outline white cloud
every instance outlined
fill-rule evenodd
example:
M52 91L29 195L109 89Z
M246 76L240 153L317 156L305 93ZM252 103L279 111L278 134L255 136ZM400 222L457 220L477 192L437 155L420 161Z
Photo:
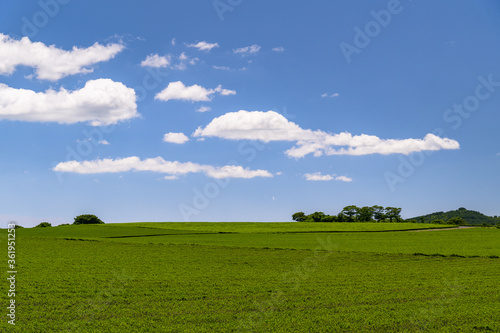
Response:
M328 175L323 175L319 172L315 172L317 173L307 173L303 176L309 181L329 181L335 178L332 177L334 176Z
M352 182L352 179L348 177L344 176L338 176L334 174L332 175L323 175L319 172L315 172L317 173L307 173L303 176L309 181L330 181L332 180L346 182Z
M191 58L187 56L183 51L178 57L169 54L162 56L155 54L148 55L146 59L141 62L141 67L165 68L169 67L169 68L177 70L186 70L189 65L194 65L200 60L197 58Z
M229 68L231 67L225 66L218 66L214 65L211 67L217 70L231 71L234 69Z
M219 93L224 96L232 95L236 95L236 91L227 89L223 89L221 85L220 85L214 89L214 91Z
M164 101L173 100L182 100L195 102L200 101L211 101L213 94L218 93L221 95L233 95L237 93L233 90L223 89L221 85L214 89L207 89L198 85L186 86L180 81L175 82L170 82L168 86L163 90L157 94L156 93L155 99Z
M176 44L176 38L172 38L171 43L172 46L175 46Z
M321 95L322 98L326 98L328 97L335 98L341 95L338 93L334 93L330 95L329 93L325 93Z
M171 132L165 134L163 140L165 142L180 144L184 144L185 142L189 141L189 139L185 134L181 133L175 133Z
M196 111L199 112L208 112L212 110L212 108L208 106L201 106L197 108Z
M220 47L218 43L209 43L205 41L202 41L195 44L188 44L187 47L192 47L196 48L201 51L205 51L208 52L212 49L216 47Z
M59 91L50 89L44 92L37 92L30 90L12 88L0 83L0 119L35 122L54 122L68 124L80 122L89 122L94 126L113 124L126 120L138 117L135 91L119 82L115 82L109 79L89 80L81 90L69 91L61 87Z
M249 54L255 54L259 52L261 48L259 45L255 44L250 46L234 49L233 52L236 54L248 55Z
M272 111L265 112L259 111L246 111L242 110L237 112L231 112L214 119L204 128L199 127L194 133L194 137L216 137L235 140L259 140L264 142L277 141L294 141L296 145L285 152L289 157L300 158L312 153L315 157L323 155L343 155L392 154L396 153L405 154L429 150L456 149L460 147L457 141L446 138L441 138L433 134L428 134L422 139L381 139L375 136L363 134L354 136L347 132L336 134L328 133L318 130L303 129L295 123L289 121L279 113Z
M101 45L97 43L87 48L83 48L73 47L72 51L67 51L57 48L53 45L47 46L40 42L31 42L28 37L24 37L20 40L15 40L6 35L0 33L0 74L9 75L13 73L17 66L25 66L34 67L37 79L56 81L67 76L82 73L89 73L93 71L89 66L112 59L115 55L124 49L124 45L120 44L115 44Z
M160 157L153 158L142 160L139 157L133 156L120 159L101 159L81 162L73 161L61 162L54 167L52 171L85 174L116 173L131 171L147 171L167 174L166 179L175 179L176 177L190 173L203 173L212 178L222 179L223 178L245 178L247 179L259 177L274 177L268 170L252 170L244 168L240 166L228 165L220 167L216 167L209 165L202 165L190 162L166 161Z
M157 54L150 54L152 55L148 55L146 59L141 62L141 66L143 67L164 68L169 66L170 64L170 56L160 56Z
M190 65L194 65L200 60L197 58L191 58L186 55L185 52L182 52L180 56L178 58L179 61L171 66L173 69L182 70L188 69L187 68L187 66Z
M337 176L336 175L335 180L339 181L348 182L352 182L353 180L352 178L345 176Z
M280 46L281 47L276 47L272 49L272 51L277 52L283 52L285 51L284 47Z
M104 140L100 140L98 143L98 144L103 145L110 145L110 144L107 140L103 139Z

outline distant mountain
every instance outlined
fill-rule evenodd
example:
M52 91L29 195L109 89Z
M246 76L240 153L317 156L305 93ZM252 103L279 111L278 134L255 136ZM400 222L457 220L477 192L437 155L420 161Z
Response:
M436 220L441 220L445 221L445 222L454 217L460 217L469 225L481 225L485 224L490 225L500 225L500 217L493 217L487 216L479 212L466 209L462 207L457 210L450 211L446 212L437 212L421 216L414 217L407 220L415 220L421 223L431 223Z

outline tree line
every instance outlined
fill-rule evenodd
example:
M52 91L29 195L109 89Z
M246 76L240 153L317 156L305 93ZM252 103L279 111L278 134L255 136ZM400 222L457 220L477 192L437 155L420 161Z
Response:
M322 212L315 212L307 216L304 212L297 212L292 215L292 220L299 222L387 222L402 222L401 213L402 208L390 207L384 207L376 205L370 207L366 206L362 207L358 207L354 205L344 207L337 215L328 215Z

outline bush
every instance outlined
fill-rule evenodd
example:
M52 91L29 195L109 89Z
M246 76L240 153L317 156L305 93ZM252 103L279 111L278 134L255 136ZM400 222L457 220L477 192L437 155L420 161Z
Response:
M97 217L97 216L89 214L83 214L85 215L80 215L74 218L74 225L87 224L104 224L104 222Z
M21 228L25 228L20 225L17 225L17 223L14 228L16 229Z
M52 227L51 223L47 222L41 222L40 224L36 226L36 228L43 227Z
M71 224L68 223L63 224L57 225L60 226L67 226Z
M435 224L442 224L446 223L444 221L440 219L435 219L437 220L433 220L432 223Z

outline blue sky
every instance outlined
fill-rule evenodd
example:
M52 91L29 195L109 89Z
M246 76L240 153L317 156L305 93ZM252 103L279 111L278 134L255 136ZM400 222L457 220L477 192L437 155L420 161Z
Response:
M464 207L499 216L500 160L500 4L495 1L372 1L358 4L345 1L147 1L99 1L43 0L1 3L0 18L0 217L7 222L12 220L29 227L41 222L70 223L78 214L91 213L108 222L157 221L289 221L294 211L336 213L349 204L403 207L403 217Z

